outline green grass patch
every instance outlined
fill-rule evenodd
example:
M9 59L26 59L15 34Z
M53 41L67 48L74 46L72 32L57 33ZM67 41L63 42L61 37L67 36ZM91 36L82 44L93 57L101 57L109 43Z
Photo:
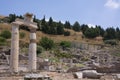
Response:
M112 53L113 57L114 56L120 57L120 53Z
M86 65L81 64L77 64L74 66L79 67L84 67Z

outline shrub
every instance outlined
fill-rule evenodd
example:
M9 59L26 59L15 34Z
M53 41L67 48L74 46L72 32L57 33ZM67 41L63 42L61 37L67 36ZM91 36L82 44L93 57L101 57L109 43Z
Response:
M69 31L65 31L64 34L64 36L70 36L70 32Z
M11 37L11 32L7 30L5 30L1 32L0 36L6 39L12 38Z
M71 46L71 42L67 41L61 41L60 43L60 47L61 45L64 51L66 49L64 48L69 48Z
M20 32L20 38L24 38L26 35L24 32Z
M6 39L2 37L0 37L0 46L2 46L6 44Z
M37 46L37 54L38 54L42 53L43 49L43 47L41 46Z
M99 35L99 31L98 33L97 29L93 28L87 28L85 32L84 33L85 37L90 38L94 38L98 36Z
M107 44L113 45L117 45L117 41L115 40L105 40L104 43Z
M88 61L89 59L85 57L81 58L81 61Z
M52 49L55 45L54 41L51 39L46 37L42 37L39 43L41 46L47 50L50 49Z
M68 53L60 52L60 50L56 50L55 49L54 54L57 58L72 58L73 57L72 54Z

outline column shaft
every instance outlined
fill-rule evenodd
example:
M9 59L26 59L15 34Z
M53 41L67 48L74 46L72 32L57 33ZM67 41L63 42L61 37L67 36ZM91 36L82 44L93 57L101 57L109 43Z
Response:
M10 67L12 72L18 72L18 68L19 54L19 26L15 24L12 24L12 34L11 45L11 49L10 62Z
M29 52L29 71L36 71L37 66L36 65L37 56L36 55L36 46L37 48L36 41L36 32L35 34L36 31L37 30L33 31L31 31L30 35L30 39Z

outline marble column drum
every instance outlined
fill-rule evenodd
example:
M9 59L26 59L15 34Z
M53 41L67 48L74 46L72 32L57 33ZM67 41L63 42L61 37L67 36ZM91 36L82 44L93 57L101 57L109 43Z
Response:
M37 56L36 55L36 47L37 49L36 40L36 29L30 29L30 38L29 51L29 71L36 71L37 66L36 65Z
M19 25L12 23L12 34L11 45L11 49L10 62L10 68L11 72L18 72L18 68L19 56Z

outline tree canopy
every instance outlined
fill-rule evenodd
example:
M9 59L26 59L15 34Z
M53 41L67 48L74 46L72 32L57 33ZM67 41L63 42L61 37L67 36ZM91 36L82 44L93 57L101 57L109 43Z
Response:
M73 27L72 27L74 31L75 31L79 32L80 30L80 26L79 22L76 21L73 25Z
M46 34L59 35L69 36L70 34L70 32L69 31L65 31L64 28L68 29L72 29L77 32L80 32L81 31L86 38L94 38L98 36L102 36L104 40L106 40L115 39L120 40L120 30L118 26L116 29L113 27L109 27L106 29L105 29L98 25L97 24L95 28L92 27L91 29L87 24L81 24L81 26L77 20L72 26L71 23L69 21L65 21L65 23L54 21L52 17L51 16L47 22L44 15L43 19L39 20L41 19L36 18L36 17L34 14L33 21L37 23L38 27L38 31L41 31ZM23 19L24 17L21 15L17 16L19 15L13 14L9 14L9 16L2 19L0 19L1 24L2 23L4 22L6 23L10 23L14 21L15 21L16 17L17 18ZM29 29L25 26L21 26L20 29L23 29L29 31ZM8 34L5 34L1 33L1 36L5 35L4 36Z

